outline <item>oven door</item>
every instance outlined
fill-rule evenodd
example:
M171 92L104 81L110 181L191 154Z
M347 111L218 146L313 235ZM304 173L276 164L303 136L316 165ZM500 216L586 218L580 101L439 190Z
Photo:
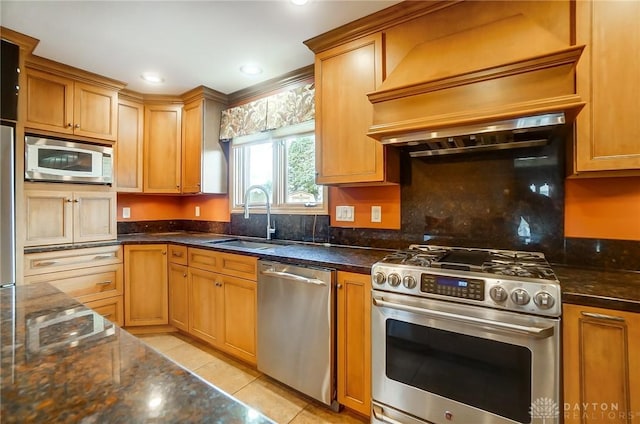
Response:
M544 422L548 424L559 422L560 392L560 319L546 318L454 303L387 293L373 290L372 311L372 396L375 403L372 422L416 422L415 418L402 420L401 416L412 416L431 423L521 423ZM400 412L393 417L385 416L384 407Z

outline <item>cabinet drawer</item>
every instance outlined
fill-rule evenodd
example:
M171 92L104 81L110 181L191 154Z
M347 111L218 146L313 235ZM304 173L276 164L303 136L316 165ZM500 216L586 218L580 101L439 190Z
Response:
M248 256L220 253L219 256L219 272L228 275L253 280L257 280L257 258Z
M168 248L169 255L168 258L169 262L172 263L182 265L187 265L188 261L187 256L187 252L188 250L186 246L173 245L169 245Z
M24 275L29 276L42 274L83 268L122 263L122 247L118 245L92 248L68 250L49 252L24 254Z
M116 296L108 298L89 302L85 302L85 305L112 322L121 327L124 323L123 296Z
M60 290L81 301L86 302L121 295L123 294L123 264L111 265L71 270L25 277L25 283L47 282Z
M188 248L188 266L204 270L211 271L217 271L218 267L219 259L218 260L219 254L213 251L195 248Z

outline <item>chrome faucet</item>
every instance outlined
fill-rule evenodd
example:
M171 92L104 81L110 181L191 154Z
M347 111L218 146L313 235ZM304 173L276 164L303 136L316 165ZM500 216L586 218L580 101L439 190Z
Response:
M271 239L271 234L275 234L275 223L273 228L271 228L270 213L270 208L269 195L267 191L263 186L259 185L253 185L248 187L244 195L244 218L249 220L249 194L252 190L256 189L261 191L265 194L266 202L267 225L266 232L266 239L269 240Z

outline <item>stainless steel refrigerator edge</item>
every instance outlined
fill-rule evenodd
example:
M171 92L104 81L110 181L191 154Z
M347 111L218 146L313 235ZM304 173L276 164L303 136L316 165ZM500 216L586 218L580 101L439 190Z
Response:
M15 205L14 162L15 158L14 147L14 128L3 124L0 128L0 287L15 284Z
M262 260L258 262L257 362L258 370L275 379L297 390L330 406L337 411L339 407L336 397L335 358L335 327L334 274L332 270L297 266Z

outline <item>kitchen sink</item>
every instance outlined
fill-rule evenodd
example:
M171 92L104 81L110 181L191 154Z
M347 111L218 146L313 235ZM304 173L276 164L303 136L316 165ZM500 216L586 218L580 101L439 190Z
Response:
M215 246L234 248L250 250L263 250L274 249L283 245L272 243L258 242L243 240L231 240L229 241L220 242L214 243L217 245Z

